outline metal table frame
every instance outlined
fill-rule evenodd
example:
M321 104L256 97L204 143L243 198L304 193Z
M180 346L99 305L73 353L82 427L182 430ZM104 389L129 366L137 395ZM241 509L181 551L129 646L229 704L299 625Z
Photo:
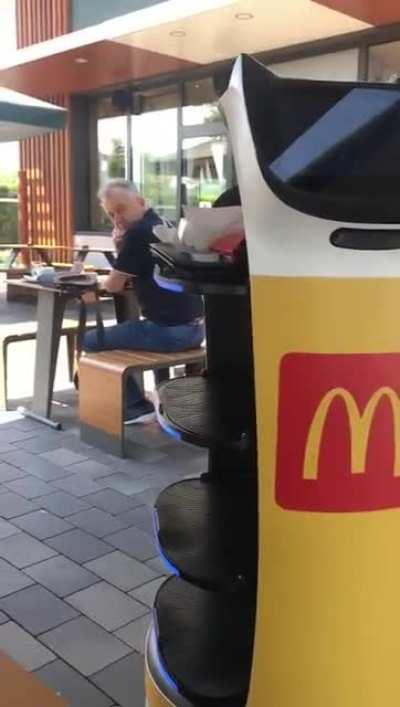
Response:
M55 375L65 309L68 300L75 299L72 295L53 288L46 287L22 280L12 280L13 285L30 290L37 295L37 336L35 360L34 389L31 409L20 408L21 413L25 416L43 423L57 430L61 430L61 423L51 420L51 414ZM123 294L114 296L117 323L128 319L136 319L139 315L134 290L128 289Z

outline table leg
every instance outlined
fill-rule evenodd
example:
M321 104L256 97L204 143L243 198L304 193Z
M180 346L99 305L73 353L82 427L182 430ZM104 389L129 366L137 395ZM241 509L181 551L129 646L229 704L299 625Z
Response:
M116 259L113 253L109 252L103 252L103 254L105 257L110 266L113 267L115 263Z
M63 320L66 302L66 297L56 291L43 291L38 292L38 301L37 314L38 328L36 349L33 402L31 411L25 411L26 415L41 421L50 426L61 429L61 425L50 420L55 373Z

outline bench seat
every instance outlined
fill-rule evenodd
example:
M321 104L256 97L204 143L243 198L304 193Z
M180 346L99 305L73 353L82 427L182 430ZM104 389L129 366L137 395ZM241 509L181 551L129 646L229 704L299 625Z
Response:
M124 431L124 418L126 379L129 375L142 373L148 370L158 370L184 365L189 373L191 367L197 367L205 364L205 348L198 348L176 353L162 353L147 351L133 351L121 350L105 351L82 356L79 366L79 399L81 439L87 443L123 457L127 456Z

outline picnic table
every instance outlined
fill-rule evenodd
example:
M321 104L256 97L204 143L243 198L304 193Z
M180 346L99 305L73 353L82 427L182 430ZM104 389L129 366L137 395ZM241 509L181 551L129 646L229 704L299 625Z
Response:
M57 360L65 310L68 300L76 299L74 295L60 289L44 286L37 283L20 279L11 281L13 286L27 289L37 296L37 334L34 379L34 390L32 404L30 409L22 409L23 414L56 429L61 429L60 423L53 421L51 415L52 401ZM136 301L136 297L133 289L128 289L123 293L113 296L117 322L121 322L127 319L134 319L139 317L139 311Z

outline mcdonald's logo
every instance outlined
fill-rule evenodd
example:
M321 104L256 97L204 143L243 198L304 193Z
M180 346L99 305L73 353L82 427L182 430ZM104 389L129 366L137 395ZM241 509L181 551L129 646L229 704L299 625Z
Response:
M276 485L276 502L285 509L326 512L358 512L400 507L400 354L351 354L347 355L311 354L289 354L282 361L280 375Z

